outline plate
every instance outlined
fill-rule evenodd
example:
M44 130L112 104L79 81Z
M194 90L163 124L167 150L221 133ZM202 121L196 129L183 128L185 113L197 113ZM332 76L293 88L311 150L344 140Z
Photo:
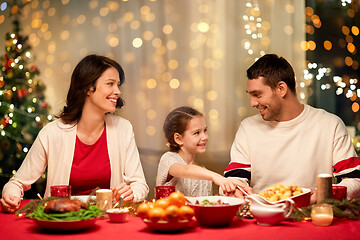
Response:
M145 219L143 219L143 220L151 230L158 231L168 232L169 231L179 231L191 226L193 222L193 220L183 220L176 222L164 222L166 221L153 222L149 220Z
M79 220L63 221L45 220L33 219L36 224L45 229L58 230L73 231L78 230L82 230L90 227L94 225L97 219L98 218L91 218L93 219Z
M76 199L81 201L87 203L88 200L90 200L91 203L93 201L96 202L96 196L93 196L89 197L91 196L89 195L77 195L79 196L74 195L76 196L71 196L70 199ZM88 198L90 197L90 198L90 199Z

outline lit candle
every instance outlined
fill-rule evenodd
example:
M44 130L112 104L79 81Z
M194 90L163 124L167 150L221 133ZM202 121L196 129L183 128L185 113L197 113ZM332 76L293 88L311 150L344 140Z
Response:
M333 220L333 210L331 205L327 204L317 204L313 206L312 207L311 214L311 218L314 225L321 226L327 226L331 224Z

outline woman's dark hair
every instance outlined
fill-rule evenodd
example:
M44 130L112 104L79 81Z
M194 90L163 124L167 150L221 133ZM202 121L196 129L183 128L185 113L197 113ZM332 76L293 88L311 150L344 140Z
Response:
M265 81L264 83L274 89L276 88L277 84L281 81L285 82L291 91L295 94L296 92L296 84L294 71L292 67L284 57L279 57L275 54L267 54L257 60L247 71L247 75L248 79L256 79L260 77L264 77Z
M172 152L177 152L180 150L180 146L175 142L174 137L175 133L177 133L181 135L185 132L191 119L196 116L203 116L203 114L198 111L197 110L187 106L183 106L175 109L168 114L164 122L163 129L170 148L171 153Z
M83 106L89 90L96 91L96 83L99 77L108 69L112 67L116 69L119 73L120 85L124 83L125 79L124 72L121 66L115 61L104 56L94 55L96 54L91 54L82 59L77 65L72 73L70 87L67 95L66 104L59 116L56 117L60 118L64 123L77 123L81 117ZM120 108L125 104L122 98L118 98L116 107Z

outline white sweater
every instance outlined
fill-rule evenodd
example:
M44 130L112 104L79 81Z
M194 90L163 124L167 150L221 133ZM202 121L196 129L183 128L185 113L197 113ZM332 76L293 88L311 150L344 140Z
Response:
M178 153L171 152L164 153L159 162L156 183L157 186L165 185L168 186L175 186L175 190L181 192L186 196L207 196L212 195L212 181L196 179L173 177L168 182L167 180L169 176L169 171L171 166L176 163L184 165L188 165L181 157Z
M22 197L25 191L30 189L31 185L41 176L47 167L47 182L46 186L45 197L50 197L50 186L55 185L68 185L70 176L75 147L76 135L77 126L65 124L59 119L46 125L39 133L23 162L19 169L16 173L4 187L2 194L7 194L15 196ZM135 195L135 200L144 199L147 195L149 190L145 179L138 152L132 127L129 121L118 116L107 114L105 118L105 122L107 129L107 140L109 157L110 159L111 173L110 186L116 186L123 182L129 184Z
M224 173L226 177L244 177L243 173L247 171L251 172L251 178L250 185L253 189L255 193L266 190L270 186L278 183L290 185L295 184L301 187L316 187L316 178L318 174L325 173L333 174L335 177L349 173L360 169L360 163L344 124L340 118L321 109L317 109L305 104L304 111L297 117L289 121L281 122L276 122L264 121L260 114L244 119L240 125L231 149L231 161ZM360 178L346 178L341 181L340 185L348 186L348 198L360 197ZM247 182L247 179L242 178L241 180Z

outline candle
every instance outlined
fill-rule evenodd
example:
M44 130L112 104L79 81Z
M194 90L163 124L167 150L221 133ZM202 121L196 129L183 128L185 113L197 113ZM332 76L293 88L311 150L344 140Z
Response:
M317 204L312 206L311 214L311 218L314 225L321 226L327 226L331 224L333 220L333 210L331 205L327 204Z
M96 204L99 209L104 210L111 209L112 207L112 199L113 199L112 195L112 191L109 189L100 189L96 191Z
M56 197L70 197L71 195L71 186L69 185L55 185L50 187L51 196Z
M316 215L312 215L312 221L314 225L323 226L327 226L331 224L333 220L333 216L332 215L324 214L314 214Z
M317 203L322 203L326 199L332 198L332 176L329 174L319 174L317 177Z

